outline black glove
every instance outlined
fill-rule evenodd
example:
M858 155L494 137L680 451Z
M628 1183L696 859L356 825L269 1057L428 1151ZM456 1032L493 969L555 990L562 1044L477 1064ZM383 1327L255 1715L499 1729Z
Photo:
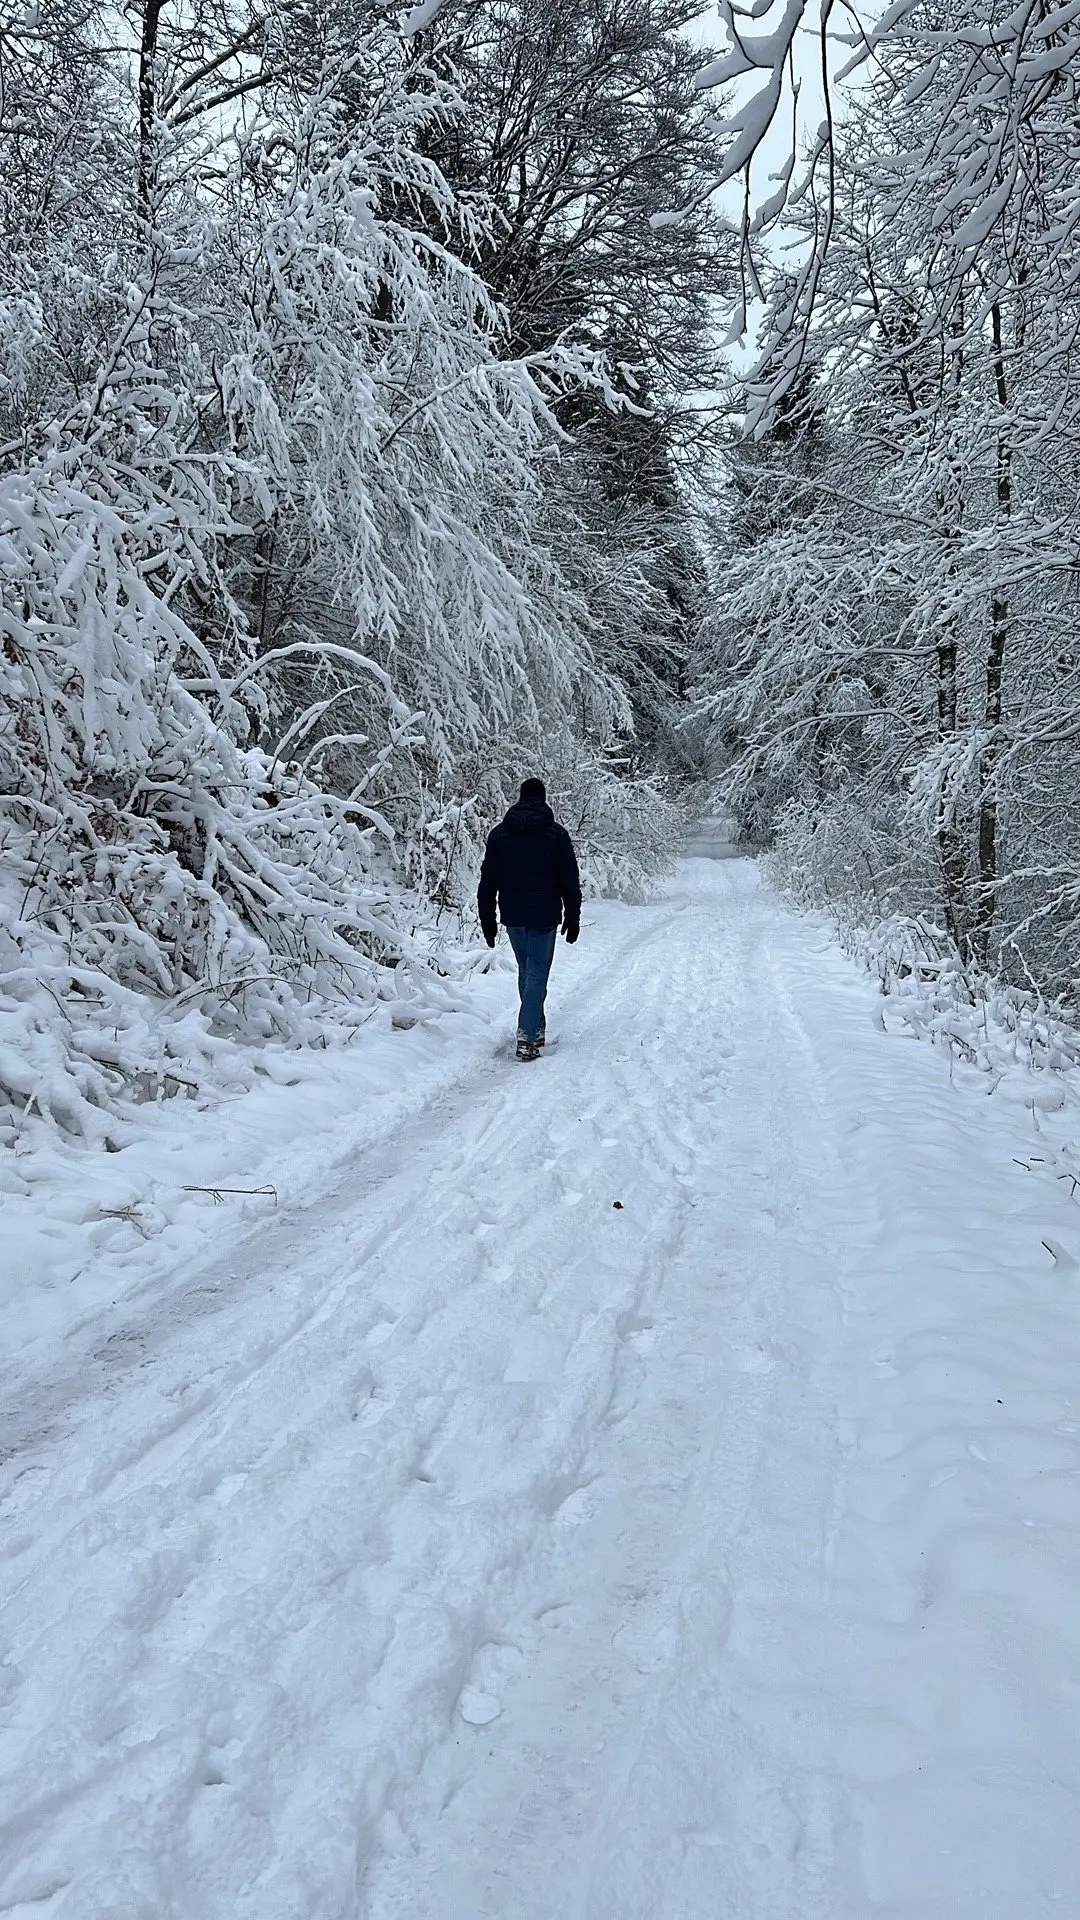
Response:
M483 927L484 938L489 948L494 948L496 943L497 929L495 928Z
M580 923L567 917L563 924L563 931L568 944L573 944L577 941L580 930Z

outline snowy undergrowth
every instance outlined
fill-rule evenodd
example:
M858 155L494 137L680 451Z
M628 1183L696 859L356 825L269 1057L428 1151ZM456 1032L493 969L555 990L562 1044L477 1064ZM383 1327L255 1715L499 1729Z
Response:
M673 870L688 828L688 807L671 784L658 778L625 779L616 768L599 761L575 764L568 752L565 771L557 771L552 785L558 814L573 836L578 853L583 889L588 897L618 899L639 904L649 898L659 880Z
M1071 1010L1060 1000L1049 1000L1035 987L1021 987L964 962L944 930L929 917L895 913L876 921L833 900L829 917L838 944L877 978L881 997L874 1014L881 1031L931 1042L949 1054L951 1075L1029 1119L1031 1148L1020 1163L1030 1170L1063 1182L1071 1196L1080 1200L1080 1033ZM783 847L762 863L778 890L804 911L821 914L825 907L804 870L796 870Z
M948 1049L954 1076L984 1086L987 1095L1030 1115L1031 1148L1021 1162L1028 1170L1060 1180L1074 1199L1080 1194L1080 1036L1069 1010L1059 1002L1048 1002L1038 991L1004 982L963 963L941 929L928 922L898 917L871 930L849 931L844 943L878 978L882 994L878 1018L884 1032L904 1031Z
M997 1079L1019 1067L1036 1074L1072 1072L1080 1063L1080 1035L1068 1009L1060 1002L1048 1002L1038 990L1004 982L961 960L942 929L927 921L897 916L869 930L849 930L843 941L876 975L881 986L883 1025L902 1024L915 1034L947 1047L955 1056Z
M495 1020L506 1013L512 998L507 955L482 948L466 955L473 968L467 995L471 1015L450 1020L416 1002L377 1000L358 1010L351 1029L342 1023L328 1046L221 1047L212 1085L178 1098L144 1101L111 1118L117 1133L116 1151L88 1151L81 1137L26 1115L10 1150L0 1154L0 1316L7 1350L22 1347L144 1284L152 1284L299 1207L326 1187L339 1160L352 1153L367 1170L375 1165L393 1131L492 1054ZM145 1018L146 1001L135 995L137 1016Z
M306 998L273 970L273 955L254 938L243 943L251 967L218 984L197 982L167 998L127 986L101 969L80 964L59 934L19 918L15 910L0 903L0 1145L24 1154L55 1135L89 1147L118 1151L138 1136L147 1107L180 1097L210 1105L250 1088L261 1078L278 1080L292 1076L297 1049L341 1047L381 1009L400 1027L468 1003L418 959L368 976L365 993L335 1002L317 995ZM464 973L471 959L462 953L457 968Z
M782 818L780 832L762 867L777 890L800 910L827 915L842 946L877 978L882 997L881 1022L887 1028L903 1028L938 1045L995 1083L1020 1069L1033 1075L1068 1074L1080 1065L1080 1035L1073 1012L1062 999L1046 996L1031 977L1025 986L964 956L931 910L911 905L933 894L933 874L914 852L876 821L849 809L837 811L835 819L812 820L803 806L791 806Z

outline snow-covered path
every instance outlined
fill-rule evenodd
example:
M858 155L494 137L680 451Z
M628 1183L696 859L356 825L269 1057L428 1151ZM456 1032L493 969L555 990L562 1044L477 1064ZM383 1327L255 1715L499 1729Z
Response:
M153 1308L114 1315L82 1358L74 1348L18 1400L0 1491L0 1913L24 1920L948 1920L1027 1920L1080 1912L1080 1270L1080 1215L1062 1188L1016 1165L1022 1117L951 1081L940 1055L875 1028L871 989L816 930L759 889L751 863L697 859L653 907L603 911L555 976L556 1051L529 1069L492 1054L383 1148L340 1166L326 1192L222 1255Z

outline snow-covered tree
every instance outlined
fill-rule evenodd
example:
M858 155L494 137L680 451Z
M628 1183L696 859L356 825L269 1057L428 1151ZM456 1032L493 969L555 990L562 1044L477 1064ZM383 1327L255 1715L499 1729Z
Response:
M1078 396L1073 364L1078 313L1065 240L1079 188L1069 121L1077 58L1068 33L1047 20L1043 61L1036 33L1016 72L1001 69L997 29L1012 46L1014 25L988 11L943 25L912 9L880 30L876 77L850 105L842 140L833 143L828 248L821 247L817 208L788 209L815 272L813 310L798 311L808 284L804 270L779 282L749 409L760 433L749 461L773 492L756 491L757 537L732 549L719 609L707 707L735 733L735 783L787 802L786 833L798 838L800 871L851 897L863 915L902 909L936 916L961 954L981 967L1032 968L1057 987L1072 980L1075 910L1071 674L1068 649L1077 522L1070 506ZM775 445L775 428L812 363L825 422L796 455ZM1037 124L1026 122L1019 101L1038 101Z
M732 249L728 226L705 201L678 226L655 227L656 215L696 197L712 157L706 112L691 83L701 54L686 33L696 8L676 0L448 0L422 38L432 60L451 62L464 107L440 129L431 150L460 194L492 206L494 218L474 260L508 310L510 351L544 350L570 333L603 351L624 404L612 409L608 392L578 385L557 410L574 444L550 475L551 523L559 531L555 552L582 592L608 665L629 690L634 732L620 744L625 767L664 760L697 618L704 573L687 478L701 466L715 416L686 403L723 380L714 313L730 272Z
M450 80L432 74L385 16L357 41L328 22L300 59L292 8L172 10L145 0L119 47L91 15L3 26L12 146L0 169L0 203L14 240L0 265L0 547L3 581L0 740L5 865L0 904L0 1110L15 1129L36 1111L93 1140L115 1133L125 1102L236 1071L226 1041L315 1038L329 1012L381 994L439 997L424 916L447 897L461 846L475 845L512 766L573 734L582 768L627 727L627 696L599 653L590 612L552 549L544 477L566 440L554 413L568 387L598 377L592 353L563 346L522 358L508 349L506 316L467 258L483 248L485 211L458 198L429 154L432 132L460 109Z

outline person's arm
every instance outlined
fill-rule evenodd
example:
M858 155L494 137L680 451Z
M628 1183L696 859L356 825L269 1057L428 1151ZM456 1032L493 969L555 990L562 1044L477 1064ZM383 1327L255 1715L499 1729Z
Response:
M563 829L561 833L560 888L563 905L563 931L568 943L573 944L579 936L582 897L576 856L569 834Z
M494 831L488 839L480 876L477 895L478 914L485 939L490 948L495 946L497 934L497 863Z

